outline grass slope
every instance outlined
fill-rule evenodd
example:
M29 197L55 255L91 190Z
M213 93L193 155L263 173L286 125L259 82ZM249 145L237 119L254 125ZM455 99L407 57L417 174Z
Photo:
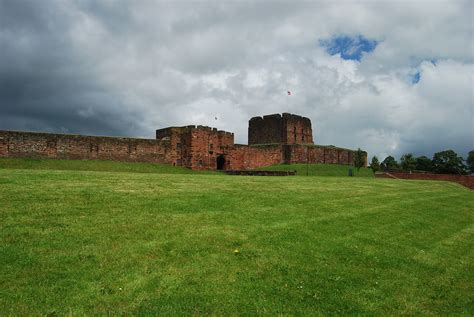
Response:
M280 164L262 168L260 169L264 170L285 171L289 170L290 171L297 170L297 176L342 176L348 176L348 171L350 167L346 165L328 164ZM368 168L362 168L358 171L356 168L352 167L353 171L353 175L357 177L374 177L372 170Z
M235 177L223 175L185 175L0 169L0 315L86 314L171 315L212 314L220 315L291 314L299 315L338 314L473 315L474 308L474 192L452 183L340 177Z
M164 164L133 162L104 161L98 160L67 160L45 159L17 158L0 158L0 168L15 169L29 169L52 170L66 170L89 171L127 172L142 173L154 173L177 174L208 174L213 172L205 171L194 171L186 168Z

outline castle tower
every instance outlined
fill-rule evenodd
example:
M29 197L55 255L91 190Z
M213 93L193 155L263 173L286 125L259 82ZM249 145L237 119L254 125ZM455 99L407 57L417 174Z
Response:
M254 117L249 120L248 135L248 145L263 144L314 144L313 140L311 122L309 118L304 117L288 113L283 113L282 115L278 114L267 115L262 117Z
M195 169L202 169L221 170L226 168L225 154L229 151L227 150L234 147L234 134L226 131L221 131L211 127L198 125L198 126L191 125L180 127L172 127L156 130L156 139L169 141L170 159L174 165L187 167Z

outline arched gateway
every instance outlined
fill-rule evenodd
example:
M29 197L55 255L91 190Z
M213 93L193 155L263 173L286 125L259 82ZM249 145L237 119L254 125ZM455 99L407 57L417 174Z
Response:
M219 155L216 159L216 164L217 170L224 170L226 160L225 159L224 155Z
M284 163L300 163L353 164L355 151L331 146L319 146L314 144L310 119L287 113L250 118L248 129L248 145L234 144L234 134L214 128L199 125L172 127L156 130L156 139L146 139L40 133L34 132L4 131L0 129L0 157L18 157L72 159L88 160L86 159L158 163L172 164L198 170L206 169L211 170L243 170Z

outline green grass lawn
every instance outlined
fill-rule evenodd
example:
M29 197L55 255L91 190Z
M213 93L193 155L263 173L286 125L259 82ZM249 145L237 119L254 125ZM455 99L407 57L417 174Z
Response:
M352 168L346 165L328 164L280 164L262 168L258 170L288 171L296 171L298 176L342 176L348 176L349 168ZM368 168L362 168L358 171L357 168L352 167L353 171L353 175L356 177L374 177L372 170Z
M207 171L194 171L184 167L180 167L162 164L135 162L125 162L94 160L68 160L46 159L18 158L0 158L0 169L4 168L9 169L28 169L51 170L66 170L89 171L125 172L142 173L178 174L209 174L215 172Z
M358 314L371 315L474 315L474 192L455 183L427 181L408 181L362 177L243 177L218 174L175 174L72 171L0 168L0 315L93 315L98 314L157 315L278 315Z

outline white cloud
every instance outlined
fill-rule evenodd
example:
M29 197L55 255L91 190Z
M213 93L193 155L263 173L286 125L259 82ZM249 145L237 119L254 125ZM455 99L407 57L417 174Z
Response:
M464 155L474 147L473 112L474 102L472 1L363 2L347 1L303 3L242 2L223 3L217 2L163 3L144 1L71 1L16 2L11 1L0 10L0 44L5 55L0 62L0 71L10 86L0 92L0 128L39 129L58 132L64 125L74 132L130 135L153 137L155 128L185 124L207 124L236 133L236 142L245 143L247 138L247 121L251 116L281 112L292 112L311 117L316 142L354 148L361 147L382 158L390 153L398 157L405 152L430 155L435 151L452 148ZM360 62L341 59L339 55L329 56L318 44L320 40L339 34L362 35L379 43L373 52L365 54ZM420 71L420 82L412 86L410 78Z

